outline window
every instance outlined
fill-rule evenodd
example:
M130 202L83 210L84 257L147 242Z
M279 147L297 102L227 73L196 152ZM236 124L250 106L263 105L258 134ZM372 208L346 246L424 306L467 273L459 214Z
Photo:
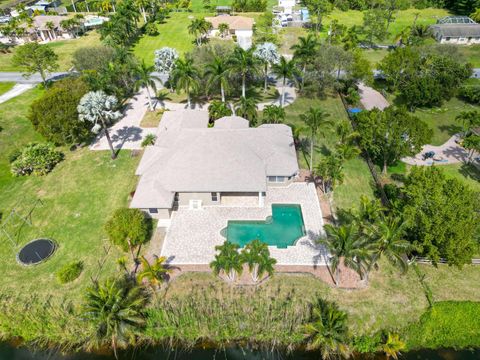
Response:
M283 176L268 176L268 181L271 182L276 183L280 183L285 182L285 177Z
M214 192L212 192L211 195L211 199L213 202L217 202L218 200L218 193Z
M445 39L446 41L450 41L451 38L450 37L446 37Z
M152 214L156 214L158 213L158 209L156 208L149 208L149 213Z

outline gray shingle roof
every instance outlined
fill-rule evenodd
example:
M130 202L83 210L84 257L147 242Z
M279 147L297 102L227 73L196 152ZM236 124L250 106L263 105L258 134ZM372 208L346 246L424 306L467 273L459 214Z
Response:
M436 38L443 37L480 37L480 24L436 24L431 27L433 33Z
M269 124L254 128L176 128L159 132L159 138L155 145L147 148L136 172L141 177L131 206L139 208L155 207L160 208L171 208L174 192L256 192L265 191L267 176L292 176L298 172L298 164L291 129L287 125ZM195 113L177 115L183 118ZM159 128L163 125L163 118ZM233 118L235 123L238 119Z

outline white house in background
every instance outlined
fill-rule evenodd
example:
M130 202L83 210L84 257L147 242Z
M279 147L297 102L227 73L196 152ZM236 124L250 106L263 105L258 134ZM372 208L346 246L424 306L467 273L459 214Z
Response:
M55 15L41 15L35 17L33 22L33 26L29 31L36 33L40 37L42 41L49 41L59 39L71 39L71 34L66 31L60 24L61 21L69 19L68 17ZM54 29L52 30L46 25L51 22L54 26Z
M283 12L286 14L292 14L294 8L296 4L296 0L279 0L278 2L278 6L282 8L283 8Z
M431 26L432 33L435 39L442 44L456 44L463 45L480 44L480 25L468 17L460 16L449 16L438 20L437 24Z
M208 128L208 112L200 110L184 110L164 112L157 134L158 138L155 145L147 147L136 172L140 179L129 207L141 209L154 218L169 219L173 210L180 206L198 209L204 206L216 206L234 202L240 199L247 199L249 203L253 203L263 208L266 194L272 186L285 186L291 183L298 174L299 169L291 127L281 124L266 124L250 129L248 121L240 117L232 116L222 118L216 121L213 128Z
M237 16L221 15L214 17L207 17L204 19L212 24L212 30L210 31L209 36L214 37L220 35L219 28L219 24L227 24L229 28L229 34L228 38L231 38L232 34L236 36L237 42L242 49L249 49L252 45L254 19L252 18L241 16Z

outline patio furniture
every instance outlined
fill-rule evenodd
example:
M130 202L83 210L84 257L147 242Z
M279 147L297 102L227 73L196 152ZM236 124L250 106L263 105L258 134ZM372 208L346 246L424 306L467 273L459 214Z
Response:
M422 160L426 160L434 157L435 156L435 152L433 151L428 151L423 154Z

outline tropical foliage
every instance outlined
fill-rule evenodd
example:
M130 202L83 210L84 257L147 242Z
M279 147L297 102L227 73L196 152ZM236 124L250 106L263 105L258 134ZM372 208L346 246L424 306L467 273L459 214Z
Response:
M11 163L11 171L14 176L23 176L32 174L40 176L48 174L60 162L64 159L64 154L61 152L56 150L52 144L44 143L31 143L24 147L20 152L15 154L13 158L10 159Z

